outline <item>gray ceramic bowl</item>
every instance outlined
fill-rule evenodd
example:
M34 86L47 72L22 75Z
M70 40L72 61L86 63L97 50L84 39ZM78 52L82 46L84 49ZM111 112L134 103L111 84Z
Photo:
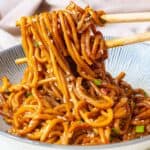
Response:
M106 67L107 71L111 73L114 76L118 74L118 73L122 71L126 72L127 76L126 74L125 80L129 82L134 88L139 87L145 89L149 94L150 90L150 45L146 44L134 44L136 45L132 45L110 49L109 52L109 58L106 62ZM36 149L41 150L64 150L77 149L101 150L105 149L110 150L121 150L119 149L128 150L126 149L131 150L129 149L136 150L146 150L150 149L150 136L126 142L119 143L106 145L92 146L66 146L60 145L44 144L39 142L33 141L26 139L9 135L6 131L8 127L2 119L1 117L0 119L0 143L1 147L5 150L10 148L14 150L32 150ZM14 83L18 82L21 78L25 65L16 65L14 61L16 58L20 58L24 55L22 51L22 49L20 45L18 45L6 50L1 51L0 54L0 77L4 76L5 75Z

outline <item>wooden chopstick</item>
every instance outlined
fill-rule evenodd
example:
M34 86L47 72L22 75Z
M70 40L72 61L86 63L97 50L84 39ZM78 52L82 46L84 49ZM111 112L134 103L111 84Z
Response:
M105 41L107 48L113 48L114 47L127 45L137 43L146 41L150 41L150 32L146 32L144 33L136 34L131 36L118 38L114 39L108 40Z
M133 13L111 14L106 14L101 16L101 19L105 21L105 23L113 23L130 22L139 22L150 21L150 12L143 12L141 13ZM147 33L142 33L127 37L119 38L108 40L105 41L107 48L111 48L115 47L120 46L131 44L137 43L145 41L149 41L150 39L150 32L145 32ZM20 58L22 59L17 59L16 62L18 64L26 63L27 61L27 59L25 58ZM17 25L19 26L20 25L20 21L17 21L16 24Z
M150 21L150 12L142 12L140 13L128 13L112 14L107 14L100 16L100 20L101 19L106 23L116 23L131 22L141 22ZM20 25L20 21L19 20L16 22L16 26L19 26Z
M143 12L141 13L130 13L114 14L106 14L101 16L100 18L106 22L104 23L115 23L130 22L139 22L150 21L150 12Z
M128 37L117 38L109 40L106 40L105 43L107 47L107 48L111 48L121 46L132 44L141 42L146 41L150 41L150 32L145 32L147 33L142 33L133 35ZM20 64L27 63L27 58L25 57L17 59L15 61L16 64Z
M27 63L27 58L25 57L21 58L19 58L15 60L16 65L17 64L20 64Z

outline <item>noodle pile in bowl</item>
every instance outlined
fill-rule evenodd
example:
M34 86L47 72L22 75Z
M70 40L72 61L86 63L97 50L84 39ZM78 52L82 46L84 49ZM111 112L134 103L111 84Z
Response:
M63 144L73 144L86 145L105 144L124 141L145 136L150 134L150 99L142 89L133 89L127 82L123 81L125 75L123 72L114 78L108 73L105 70L104 60L107 58L107 49L101 32L96 30L96 26L102 26L105 22L99 18L105 12L101 11L95 11L88 7L83 9L72 3L64 10L60 10L41 14L29 17L22 17L18 23L21 29L22 39L22 44L24 51L26 57L18 59L18 63L26 62L27 66L24 72L21 82L17 84L11 84L6 77L1 78L3 83L0 89L0 113L4 119L11 127L8 132L15 135L30 138L28 139L36 140L48 143Z

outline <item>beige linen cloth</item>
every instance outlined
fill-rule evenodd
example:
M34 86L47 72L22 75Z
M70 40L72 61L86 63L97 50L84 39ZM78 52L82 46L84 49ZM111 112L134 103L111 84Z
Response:
M16 28L15 24L18 19L22 16L27 16L35 14L40 12L47 11L55 9L63 8L69 4L70 0L0 0L0 50L3 49L13 46L20 43L20 33L18 28ZM149 11L150 13L150 0L74 0L77 4L83 7L89 5L93 8L96 9L100 9L104 10L108 13L117 13L136 12L140 12ZM105 35L116 36L126 36L134 34L138 32L143 32L150 31L150 22L147 22L143 23L133 23L109 24L107 25L101 29L102 31Z

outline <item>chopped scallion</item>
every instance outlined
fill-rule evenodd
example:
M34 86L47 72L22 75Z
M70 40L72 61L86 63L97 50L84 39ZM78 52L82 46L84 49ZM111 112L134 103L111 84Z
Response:
M27 92L26 97L32 96L32 93L28 93Z
M119 135L119 131L115 128L112 128L112 132L116 135Z
M144 126L142 125L138 125L137 127L136 125L135 132L138 133L143 133L144 131Z
M39 47L39 42L37 41L35 41L34 44L35 47Z
M94 84L98 86L101 85L102 81L103 80L97 79L96 78L93 82Z

